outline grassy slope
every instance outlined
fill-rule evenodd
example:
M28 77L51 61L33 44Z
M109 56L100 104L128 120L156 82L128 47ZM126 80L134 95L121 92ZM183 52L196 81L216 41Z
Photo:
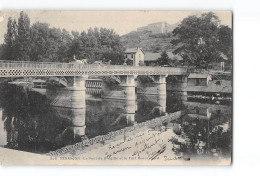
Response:
M141 47L144 51L157 52L161 52L165 50L168 51L172 51L175 49L174 48L171 43L170 43L173 38L172 35L172 33L162 34L151 34L151 32L138 32L134 31L120 37L123 44L125 48L130 48Z

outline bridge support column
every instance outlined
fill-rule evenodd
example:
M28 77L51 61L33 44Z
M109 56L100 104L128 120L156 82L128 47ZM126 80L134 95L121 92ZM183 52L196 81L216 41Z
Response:
M157 75L155 76L154 77L154 82L157 88L157 100L158 106L157 108L159 109L160 115L166 112L166 95L167 97L166 88L166 79L167 75Z
M135 89L135 82L134 75L122 75L124 76L120 76L121 81L120 86L123 89L124 93L125 96L124 96L126 100L130 101L134 101L136 100Z
M50 104L53 106L61 107L72 108L78 109L85 108L86 104L85 103L85 89L86 91L85 84L85 79L82 77L67 77L67 87L63 88L58 87L48 88L46 91L46 95L49 100L50 100Z
M139 93L149 95L165 95L166 97L166 79L167 75L153 75L149 76L140 76L140 79L138 79L137 84L137 93Z
M157 88L157 94L161 95L165 95L166 97L166 77L168 76L164 75L155 75L154 78L154 82Z
M136 123L135 120L135 115L137 108L136 100L127 100L125 109L126 113L127 126L128 125L132 125Z
M85 98L86 94L85 79L84 77L76 76L78 77L73 77L73 79L71 79L66 90L70 91L68 92L70 96L70 102L71 108L84 108L86 107Z
M68 120L70 123L68 127L67 126L67 130L75 136L80 136L85 135L85 131L86 125L85 126L86 113L86 109L84 108L77 108L59 107L53 107L55 114L56 112L55 116L59 117L59 118ZM62 135L64 135L63 133Z
M72 109L71 112L72 112L71 116L71 120L72 124L71 128L73 131L74 135L77 135L81 136L85 135L85 127L86 129L85 120L86 109L84 108L80 108L82 109Z
M104 86L102 86L103 91L102 96L102 98L117 99L130 101L131 100L136 100L135 91L135 84L134 75L121 75L119 76L114 78L117 82L118 83L113 83L112 81L109 83L104 82ZM112 85L109 85L110 84ZM114 85L116 86L113 86Z
M159 94L158 98L157 102L158 100L159 109L161 113L165 113L166 111L166 94Z

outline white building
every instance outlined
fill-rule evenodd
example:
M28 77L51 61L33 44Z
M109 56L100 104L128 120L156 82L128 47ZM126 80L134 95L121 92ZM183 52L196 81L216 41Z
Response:
M129 59L133 61L133 66L139 66L140 62L144 63L144 53L142 49L140 48L130 48L126 49L126 50L124 55L126 60Z

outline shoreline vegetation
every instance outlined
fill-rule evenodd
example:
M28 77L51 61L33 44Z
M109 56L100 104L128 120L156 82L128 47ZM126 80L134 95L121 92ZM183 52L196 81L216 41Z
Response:
M145 45L149 48L143 48L145 52L157 52L161 53L161 57L155 60L154 66L193 66L202 69L208 69L220 64L220 62L225 62L226 67L232 67L233 56L232 55L233 45L232 30L230 27L221 25L219 18L212 12L204 13L198 16L188 16L175 26L173 30L166 34L147 34L147 32L135 32L120 36L113 29L99 28L89 28L80 33L76 31L69 32L65 29L52 27L47 23L38 22L31 24L30 18L25 12L21 11L18 19L9 18L4 43L0 45L0 58L3 60L59 62L68 62L76 60L82 60L87 63L101 62L113 65L121 65L126 64L124 53L128 46L141 47L141 42L146 42L163 46ZM168 57L166 52L170 52L184 59L180 62L176 63ZM154 38L155 36L156 40L147 40L143 35L148 36Z

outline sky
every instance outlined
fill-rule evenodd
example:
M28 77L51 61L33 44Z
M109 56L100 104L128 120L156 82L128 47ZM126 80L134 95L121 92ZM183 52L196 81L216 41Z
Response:
M27 13L31 21L31 25L36 22L49 23L50 27L63 28L71 32L72 30L80 32L85 31L89 28L99 27L103 27L116 30L114 31L120 35L123 35L136 30L137 26L138 27L146 26L147 24L164 21L170 24L174 24L180 22L184 18L191 15L200 15L203 11L45 11L40 10L36 11L23 11ZM0 43L4 43L4 34L6 33L8 17L18 19L20 11L0 11ZM221 24L225 25L232 26L232 15L230 11L214 11L221 21Z

